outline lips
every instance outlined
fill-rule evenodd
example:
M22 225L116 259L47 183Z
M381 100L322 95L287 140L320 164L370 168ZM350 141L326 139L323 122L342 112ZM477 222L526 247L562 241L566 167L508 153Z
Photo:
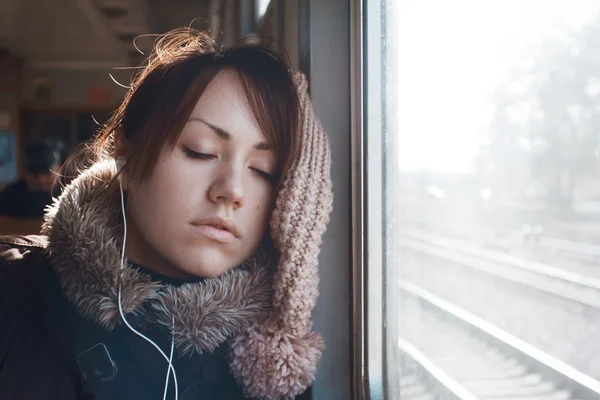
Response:
M231 232L225 229L219 228L213 225L193 225L196 231L201 234L208 238L218 242L225 243L229 243L233 242L236 238Z
M192 225L197 232L210 239L224 243L229 243L240 237L238 229L233 221L219 217L212 217L193 222Z

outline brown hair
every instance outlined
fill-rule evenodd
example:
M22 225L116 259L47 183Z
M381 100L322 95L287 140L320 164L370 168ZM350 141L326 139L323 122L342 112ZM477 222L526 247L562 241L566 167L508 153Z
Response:
M102 126L88 150L88 161L96 162L116 156L116 141L121 148L121 140L128 150L127 167L132 174L142 179L151 173L163 148L174 146L185 124L201 95L215 76L224 69L233 69L237 74L262 132L277 154L279 171L281 177L298 154L299 101L291 70L286 61L271 50L257 45L243 45L218 49L209 35L187 28L172 31L160 36L155 42L146 64L133 75L131 85L122 102L106 124Z

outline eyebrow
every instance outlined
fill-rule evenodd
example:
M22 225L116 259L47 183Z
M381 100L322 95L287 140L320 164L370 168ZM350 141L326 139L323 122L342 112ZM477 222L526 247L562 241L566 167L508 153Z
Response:
M187 121L194 121L201 122L210 128L214 134L215 134L221 139L229 141L232 139L231 133L224 129L220 127L214 125L208 122L202 118L196 117L192 117ZM258 150L272 150L272 146L266 142L258 142L253 145L254 148Z

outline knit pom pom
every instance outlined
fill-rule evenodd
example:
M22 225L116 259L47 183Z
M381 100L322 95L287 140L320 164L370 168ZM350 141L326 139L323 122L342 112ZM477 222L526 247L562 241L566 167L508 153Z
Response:
M252 398L267 399L291 399L304 392L313 381L320 361L322 352L325 348L323 338L315 332L311 332L300 338L291 335L281 331L269 332L260 332L256 330L252 330L233 339L230 344L230 369L235 378L245 389L245 395Z

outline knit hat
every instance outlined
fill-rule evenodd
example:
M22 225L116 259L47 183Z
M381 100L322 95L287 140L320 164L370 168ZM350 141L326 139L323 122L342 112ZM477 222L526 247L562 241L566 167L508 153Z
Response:
M273 282L273 308L268 318L259 325L232 339L230 347L230 370L244 388L247 396L265 399L290 399L306 390L312 383L325 346L322 336L312 330L311 314L318 296L318 257L321 237L329 220L333 199L330 176L330 148L327 136L315 114L307 92L308 84L303 74L296 74L295 81L300 101L300 153L287 172L277 198L270 225L272 238L279 253L279 259Z

